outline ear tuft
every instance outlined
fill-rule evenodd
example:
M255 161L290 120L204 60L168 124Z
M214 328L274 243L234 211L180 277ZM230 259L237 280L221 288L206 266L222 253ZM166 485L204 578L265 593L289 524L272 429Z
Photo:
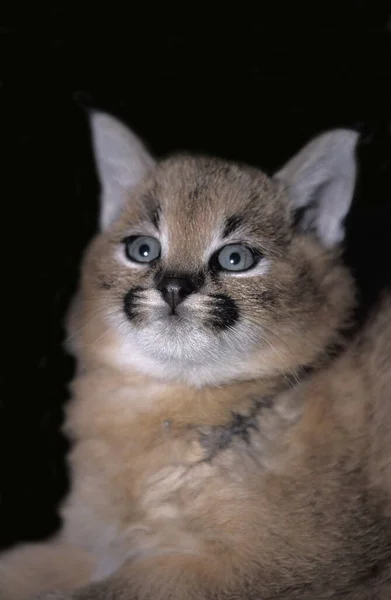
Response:
M137 136L127 127L117 119L105 113L99 112L92 112L90 118L93 146L99 179L101 186L101 202L100 225L102 230L106 229L116 218L127 201L130 191L141 181L148 171L153 168L155 161Z
M322 244L328 249L342 242L344 238L344 220L350 208L354 192L357 172L355 153L358 137L358 133L352 130L344 129L337 129L322 134L311 141L274 176L276 180L282 182L286 188L289 198L294 210L300 215L299 226L301 230L314 233Z

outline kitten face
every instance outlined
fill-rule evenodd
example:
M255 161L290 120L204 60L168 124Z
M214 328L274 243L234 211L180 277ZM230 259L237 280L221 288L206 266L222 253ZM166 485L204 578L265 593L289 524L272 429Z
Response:
M122 370L135 369L154 377L183 381L194 385L219 384L232 380L293 371L301 365L310 364L326 345L332 342L344 320L352 299L350 278L333 255L312 239L296 230L293 224L293 210L281 186L259 171L213 159L179 156L162 162L128 193L125 204L119 216L92 244L86 256L79 311L84 328L85 349L99 353L109 362Z

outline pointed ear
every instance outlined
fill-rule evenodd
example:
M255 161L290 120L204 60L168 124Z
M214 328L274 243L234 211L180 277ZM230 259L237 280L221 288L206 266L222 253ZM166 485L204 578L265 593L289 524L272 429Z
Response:
M116 218L125 204L130 190L137 185L149 170L153 168L155 162L142 143L132 131L114 117L104 113L94 112L90 118L93 146L101 188L100 229L105 230Z
M342 242L344 238L344 220L350 208L354 193L356 178L356 168L355 150L359 134L352 130L344 129L336 129L321 135L311 141L274 176L276 180L281 181L286 188L290 201L297 216L299 228L303 231L312 231L325 248L331 248Z

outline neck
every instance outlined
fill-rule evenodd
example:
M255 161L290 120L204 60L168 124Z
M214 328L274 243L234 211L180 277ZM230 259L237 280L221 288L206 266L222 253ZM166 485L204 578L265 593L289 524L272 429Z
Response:
M230 422L233 414L247 415L267 401L269 405L275 403L280 396L294 398L295 406L300 403L297 394L304 380L326 367L344 347L342 337L335 335L334 340L341 339L341 343L327 348L314 357L310 364L300 365L269 375L204 385L165 380L142 373L134 368L123 368L115 361L105 360L116 355L115 351L105 354L80 352L78 375L73 385L75 401L72 406L80 405L80 411L88 419L91 414L99 411L111 422L115 420L124 424L131 422L143 415L159 422L167 421L190 426L195 423L214 425Z
M81 370L72 385L74 400L70 407L70 412L83 414L86 421L91 421L93 414L105 414L101 422L115 420L124 424L144 416L157 422L169 421L179 426L198 425L217 425L229 422L233 414L248 415L259 407L272 404L274 399L288 391L297 389L300 379L285 374L269 378L261 378L245 381L238 381L215 386L196 387L180 383L162 381L136 372L122 372L109 366L100 364L89 364L87 369Z

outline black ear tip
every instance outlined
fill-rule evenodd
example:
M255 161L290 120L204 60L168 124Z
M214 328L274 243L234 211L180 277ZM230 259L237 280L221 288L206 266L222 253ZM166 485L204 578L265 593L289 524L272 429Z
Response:
M96 108L94 105L91 95L84 91L80 90L73 93L73 101L84 111L88 113L93 112Z

